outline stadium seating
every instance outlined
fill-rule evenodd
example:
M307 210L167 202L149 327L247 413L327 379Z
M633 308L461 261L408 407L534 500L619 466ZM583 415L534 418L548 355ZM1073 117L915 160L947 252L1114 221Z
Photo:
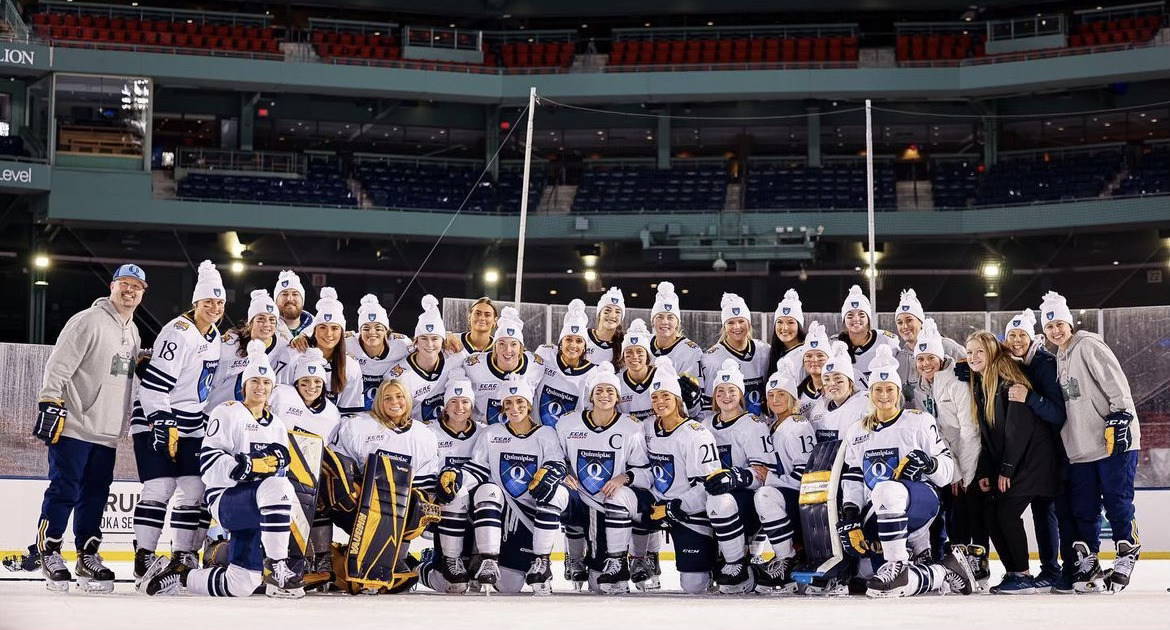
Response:
M867 207L865 165L859 164L833 164L818 168L802 166L749 165L744 208L750 210L787 209L854 210ZM881 210L895 209L896 205L893 169L889 164L875 164L875 208Z
M354 176L361 186L371 205L379 207L457 210L474 186L481 171L477 168L437 164L416 164L382 161L365 161L355 164ZM522 172L502 169L496 184L486 179L476 186L464 210L469 212L488 213L517 213L519 209L522 192ZM532 182L529 200L530 207L534 210L544 183L544 170L534 169L530 176Z
M1104 150L1086 153L1042 155L1038 156L1001 158L1000 162L989 168L978 189L975 199L977 205L1001 205L1095 198L1102 194L1110 180L1120 171L1122 160L1121 152L1117 150Z
M858 39L853 36L834 36L830 37L772 37L760 38L661 40L622 40L614 42L608 61L608 66L701 65L715 64L836 63L844 66L856 64L858 57Z
M204 200L228 200L248 202L340 206L356 206L357 202L335 162L316 160L310 163L306 177L300 178L224 175L204 173L190 173L178 182L177 191L179 197Z
M1139 196L1170 193L1170 146L1162 145L1160 147L1142 155L1139 161L1128 169L1128 173L1121 181L1119 186L1114 192L1114 196Z
M573 204L573 211L580 213L611 212L721 211L726 202L727 176L722 166L703 165L668 169L635 166L593 167L584 171Z
M271 28L188 21L139 20L99 15L48 13L38 13L33 16L34 30L40 36L54 40L59 45L69 45L70 41L169 48L189 48L254 55L259 54L278 55L282 52Z
M963 161L950 161L940 160L931 163L931 176L934 206L938 209L962 209L974 202L979 184L979 175L975 160Z
M1160 16L1156 15L1129 17L1111 20L1097 20L1082 22L1068 35L1068 46L1073 47L1086 47L1146 42L1153 38L1162 24Z
M983 36L977 33L936 33L930 34L897 35L895 45L896 60L900 62L907 61L955 61L985 55Z
M482 64L472 64L449 62L440 62L444 65L462 66L467 65L481 65L485 67L520 68L566 68L571 65L575 46L575 42L510 42L500 43L484 42L484 60ZM365 62L381 60L402 60L401 49L396 37L389 35L371 35L330 31L314 31L310 37L318 56L325 60L337 63L345 63L349 60L361 60Z

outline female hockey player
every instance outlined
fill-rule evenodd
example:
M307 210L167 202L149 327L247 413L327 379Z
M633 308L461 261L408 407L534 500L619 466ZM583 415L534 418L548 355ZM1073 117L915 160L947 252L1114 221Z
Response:
M410 341L405 335L390 331L388 316L386 311L380 304L377 297L372 294L368 294L362 297L358 311L358 327L357 334L348 331L345 336L345 347L347 354L355 358L360 368L363 382L363 409L369 411L377 388L381 384L383 377L392 365L409 354L411 347Z
M785 356L782 362L787 364L790 372L798 379L797 393L798 413L810 420L810 413L823 395L823 369L830 356L833 344L841 344L841 342L828 339L824 326L814 320L810 325L803 344ZM775 366L779 369L779 363Z
M876 348L883 345L888 346L897 354L899 342L897 336L887 331L873 327L874 317L871 304L858 285L853 285L843 303L841 309L843 329L838 336L839 340L847 344L849 355L855 365L854 370L858 389L867 389L869 380L869 364L875 355Z
M673 543L682 590L691 594L707 592L712 582L712 573L716 566L717 546L707 513L708 494L703 482L722 471L714 438L700 423L687 419L677 375L669 359L659 357L655 362L655 371L651 386L655 420L647 426L647 451L653 477L651 492L655 501L649 518L660 523L669 531Z
M1018 365L990 331L978 331L967 338L968 363L972 371L970 384L973 415L978 419L982 444L977 475L980 490L989 495L987 521L990 535L1006 572L1004 580L990 591L1002 594L1030 594L1035 592L1034 580L1030 574L1026 535L1021 515L1035 497L1053 497L1059 489L1058 460L1053 437L1026 404L1008 400L1008 389L1016 383L1031 389L1030 384Z
M906 289L901 292L900 300L895 312L895 322L897 334L901 340L902 346L896 354L900 367L900 375L904 384L904 394L908 408L924 409L923 404L916 394L915 389L930 390L929 385L920 387L915 361L919 335L925 323L926 319L923 309L914 289ZM966 354L964 346L954 340L939 335L944 353L943 357L955 360L965 358Z
M486 352L490 350L494 341L493 337L500 314L499 310L493 301L487 297L481 297L472 304L467 313L468 332L463 333L449 332L444 343L444 351L455 366L461 364L470 355L479 352Z
M464 369L475 388L475 415L477 419L493 424L503 421L501 387L509 375L516 374L523 377L534 392L543 376L542 360L524 349L523 323L514 307L504 307L494 334L494 340L491 351L470 355L464 363Z
M804 344L807 335L804 326L804 317L802 303L796 290L788 289L777 306L774 315L774 327L768 355L768 365L773 367L777 365L779 361L791 352Z
M191 594L222 597L249 597L262 582L269 597L299 598L304 595L301 576L288 565L291 501L296 493L284 473L290 462L286 425L267 408L274 382L263 342L253 339L248 346L248 363L243 373L244 402L228 401L215 408L209 417L200 455L200 462L211 513L218 524L230 533L229 565L201 569L189 567L179 555L156 559L142 579L140 590L149 595L175 595L185 586Z
M801 477L816 441L814 429L809 421L798 413L798 385L789 363L781 361L777 371L770 376L766 385L767 414L766 419L770 420L770 432L765 443L771 457L760 463L753 463L752 470L760 487L756 490L753 498L760 525L772 547L775 556L766 563L753 566L759 591L786 594L796 593L796 584L791 576L795 555L794 541L802 540L801 523L798 511Z
M222 336L221 353L205 408L211 409L228 400L242 401L243 396L241 375L247 363L247 348L252 338L264 342L269 358L269 362L278 377L292 361L292 351L288 344L289 340L277 334L277 324L276 305L264 288L251 291L251 299L248 310L248 318L244 325L229 331Z
M938 433L933 417L928 413L904 408L897 362L889 345L878 346L871 364L871 385L868 397L874 410L844 432L844 467L841 486L842 504L838 526L838 532L844 552L862 559L861 575L868 573L868 559L881 566L865 583L868 597L905 597L933 591L972 593L973 579L965 551L955 547L939 564L929 564L930 526L939 509L938 488L950 483L955 468L951 452ZM875 533L880 543L880 558L870 543Z
M618 407L619 411L641 421L654 418L651 399L652 391L650 387L654 376L656 359L651 355L651 344L652 336L641 319L634 319L622 343L622 361L625 366L619 375L621 386L621 397ZM680 375L679 382L684 401L684 413L689 417L700 413L702 392L700 383L690 375Z
M438 305L438 300L427 294L422 301L423 312L417 320L413 339L414 349L409 355L389 365L383 376L384 379L397 379L403 382L412 401L412 418L417 421L431 422L438 419L443 410L443 397L448 371L457 364L452 363L442 354L442 346L446 331Z
M587 331L585 358L594 363L604 360L609 360L617 365L620 363L621 344L624 334L622 323L625 315L626 308L622 291L616 287L611 287L598 301L596 309L596 326Z
M1117 591L1128 585L1140 548L1134 521L1134 482L1140 444L1140 427L1129 384L1116 356L1099 335L1085 331L1073 331L1074 319L1063 296L1051 291L1044 296L1041 320L1047 340L1057 347L1057 367L1068 419L1061 433L1064 449L1070 462L1067 493L1076 533L1074 551L1078 568L1072 584L1078 592L1093 592L1105 589ZM1111 572L1106 575L1098 563L1100 513L1103 509L1111 527L1117 553Z
M308 346L320 349L329 366L328 375L326 379L326 396L335 403L342 414L353 413L363 410L365 406L361 368L356 359L348 354L345 349L344 339L346 323L343 306L338 300L336 290L331 287L323 287L320 292L320 298L316 304L317 312L312 325L308 330ZM280 382L289 383L288 371Z
M555 427L559 418L577 408L586 376L596 366L585 357L588 318L583 301L575 299L569 304L556 345L540 345L534 353L543 363L543 375L536 396L539 418L543 424Z
M645 446L645 431L640 422L616 410L620 384L611 364L606 360L586 375L582 393L587 401L586 407L564 415L556 428L570 471L563 483L571 490L566 522L580 529L588 540L587 564L591 589L606 594L628 593L630 576L627 554L630 545L633 520L639 513L639 500L645 509L652 502L648 490L650 477Z
M809 417L813 425L818 442L841 439L850 427L855 424L866 414L868 407L867 397L864 391L857 391L855 387L854 366L849 356L842 353L844 349L839 345L832 348L835 352L824 365L823 372L824 394L810 412Z
M713 380L715 384L712 393L715 411L702 425L714 436L722 469L720 473L707 479L704 485L709 495L706 508L722 559L722 564L715 577L721 593L741 593L751 590L753 584L749 563L745 556L745 540L751 540L760 529L753 501L753 490L760 486L750 466L763 464L772 458L768 426L744 409L744 379L736 360L728 358L723 364Z
M215 324L223 317L226 292L219 274L210 260L199 264L197 281L192 298L192 309L169 322L157 336L150 361L139 367L140 383L138 398L134 405L130 429L139 477L144 484L134 512L135 550L134 576L140 579L152 563L171 499L176 497L169 523L173 530L172 553L192 569L198 565L196 553L210 523L204 498L204 484L200 477L199 455L206 423L205 405L220 356L221 335Z
M722 328L718 342L707 350L701 359L704 409L711 409L710 393L713 389L715 376L726 359L730 358L737 361L744 376L746 410L754 415L760 413L763 407L763 383L773 366L768 363L768 346L761 341L752 338L751 313L743 299L732 293L724 293L721 300L721 314Z
M657 284L657 292L651 311L651 324L654 336L650 343L650 352L655 357L664 356L670 359L680 375L689 375L697 379L700 375L699 363L704 350L697 344L683 335L679 302L679 296L675 293L673 282L662 281Z
M489 425L477 441L470 461L460 470L447 468L442 471L438 492L439 502L455 509L472 505L477 551L481 562L469 570L474 583L508 593L520 592L527 583L535 595L551 595L552 574L549 560L559 528L560 519L568 504L568 490L560 483L567 472L564 455L554 428L542 425L533 416L533 390L523 375L512 374L500 385L504 422ZM444 549L456 547L455 537L443 538Z

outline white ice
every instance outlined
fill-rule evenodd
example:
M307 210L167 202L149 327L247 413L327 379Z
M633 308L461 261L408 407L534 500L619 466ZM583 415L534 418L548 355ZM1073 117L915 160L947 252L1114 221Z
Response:
M85 595L74 590L67 595L48 593L40 582L0 580L0 630L62 629L107 630L126 628L195 629L328 630L444 628L570 630L645 630L649 628L735 630L860 627L881 630L952 630L984 627L1005 630L1041 628L1167 628L1170 615L1170 560L1143 560L1138 563L1132 586L1117 595L929 596L895 600L868 600L863 597L688 596L678 592L677 576L664 564L664 592L611 597L574 593L558 576L553 596L538 598L531 595L441 595L427 591L389 596L310 595L299 601L274 600L259 596L243 599L211 599L186 596L151 598L135 593L129 583L119 583L111 595ZM129 575L129 566L110 564L121 575Z

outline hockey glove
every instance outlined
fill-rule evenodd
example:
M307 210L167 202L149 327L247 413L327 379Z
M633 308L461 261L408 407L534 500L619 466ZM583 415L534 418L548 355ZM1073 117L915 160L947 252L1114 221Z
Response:
M861 558L867 554L868 548L862 528L859 508L855 504L848 503L842 506L837 526L837 533L844 552L848 555Z
M241 453L234 455L237 463L229 475L232 479L242 482L255 481L274 475L279 469L276 456L262 453L250 456L246 454Z
M458 493L462 485L462 473L460 469L452 468L444 468L439 475L435 493L437 503L445 505L450 503Z
M953 372L957 380L965 383L971 381L971 371L968 362L965 360L958 360L954 362Z
M269 443L262 451L263 455L275 458L277 469L287 469L291 461L291 456L288 450L285 446L278 443Z
M682 395L681 397L688 409L692 409L700 405L702 397L702 388L700 384L694 377L687 373L685 373L679 376L678 381Z
M685 514L682 505L682 500L677 498L669 501L661 501L654 504L649 518L653 521L671 523L680 523Z
M46 399L38 402L38 412L33 431L34 436L49 445L57 443L64 427L67 412L63 405L63 401Z
M538 469L528 487L530 496L539 504L547 504L553 497L562 480L567 473L567 465L562 461L548 461L542 467Z
M937 468L937 461L924 451L916 449L907 454L899 464L894 473L894 479L914 481L921 481L925 476L934 472Z
M1104 434L1106 451L1110 456L1127 452L1132 444L1130 425L1134 417L1129 412L1122 411L1111 414L1105 418L1105 427Z
M751 471L745 468L734 467L730 469L723 469L711 474L705 479L704 484L707 493L713 495L725 494L735 490L750 487L754 477Z
M152 448L155 452L168 454L173 461L177 455L179 434L178 429L178 421L168 412L159 411L151 414L148 418L151 422L153 434Z

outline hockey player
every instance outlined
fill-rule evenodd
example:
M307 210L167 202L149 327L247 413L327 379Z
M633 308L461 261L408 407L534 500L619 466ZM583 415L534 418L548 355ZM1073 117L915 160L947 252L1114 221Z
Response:
M763 383L773 366L768 364L768 346L761 341L752 338L751 313L743 299L732 293L724 293L721 302L721 314L722 328L718 342L707 350L701 360L701 367L703 390L703 409L711 409L710 393L715 386L714 378L725 360L731 358L737 361L744 376L746 412L758 415L763 408Z
M453 365L460 365L472 354L479 352L486 352L490 350L494 342L493 337L500 314L498 309L494 302L488 297L481 297L472 304L468 311L468 332L463 333L449 332L444 343L444 351Z
M1116 356L1097 333L1071 330L1075 322L1063 296L1049 291L1040 308L1044 334L1057 348L1058 375L1064 396L1067 418L1061 433L1064 448L1070 462L1067 494L1078 541L1073 544L1077 565L1073 586L1079 592L1095 592L1105 588L1116 591L1128 586L1140 549L1134 518L1134 482L1140 446L1140 426L1129 384ZM1096 558L1099 547L1100 512L1103 508L1111 527L1117 553L1111 572L1104 575Z
M722 471L714 438L700 423L687 419L677 375L667 358L657 358L651 387L655 420L648 426L647 449L653 480L651 492L655 500L650 517L669 531L674 546L681 587L687 593L705 593L711 585L712 573L716 565L716 543L706 511L708 494L703 482Z
M143 577L139 590L149 595L176 595L183 586L192 594L219 597L243 597L251 595L262 582L269 597L298 598L304 595L301 577L288 563L292 485L283 474L290 462L286 425L267 407L274 384L263 341L253 340L248 345L248 364L243 372L244 402L228 401L215 408L209 417L200 455L200 465L211 512L217 522L231 534L229 566L200 569L188 566L179 556L157 558Z
M345 351L357 360L362 375L364 410L369 411L376 390L390 366L407 356L411 350L410 340L403 334L390 331L387 312L372 293L362 297L358 311L358 333L347 332L345 336Z
M468 506L472 506L477 551L481 561L469 571L474 583L508 593L520 592L526 584L538 595L550 595L552 575L549 561L562 515L568 504L568 490L560 483L568 471L555 428L542 425L533 417L532 388L523 375L512 374L500 384L504 421L489 425L476 443L471 460L461 470L446 468L440 474L438 501L446 506L445 511L466 513ZM454 555L462 552L463 537L441 533L444 552ZM501 320L501 330L511 324Z
M869 363L875 355L876 348L883 345L889 346L897 356L899 343L897 336L887 331L873 327L874 317L871 304L858 285L853 285L843 303L841 309L843 329L838 336L839 340L847 344L849 355L855 365L854 372L856 376L857 389L867 389L869 380Z
M611 287L598 301L596 309L596 326L587 331L585 358L594 364L607 359L619 365L624 332L622 323L626 312L626 308L622 291L616 287Z
M848 355L839 353L843 348L835 346L836 351L825 364L823 370L824 394L810 412L810 417L818 442L824 442L839 439L866 414L868 405L866 393L855 390L854 366Z
M536 394L540 420L545 425L555 427L559 418L577 408L580 403L579 399L586 376L596 366L585 357L587 325L588 321L584 303L575 299L569 304L558 339L557 345L540 345L535 353L543 362L543 376Z
M109 296L95 300L91 307L72 316L62 330L45 365L33 434L48 446L49 485L43 499L34 550L38 552L47 590L67 593L72 578L61 556L62 539L71 513L78 557L76 567L78 585L83 591L111 592L115 577L112 571L103 565L98 551L102 538L102 518L114 472L117 441L120 437L131 389L132 370L142 344L133 316L147 288L145 272L135 264L124 264L116 270L109 285Z
M623 340L622 361L625 367L618 376L621 386L621 399L618 407L619 411L641 421L645 421L654 417L651 400L652 392L650 386L653 380L657 358L652 356L650 343L652 338L642 319L634 319ZM697 415L701 412L702 389L698 380L688 375L680 375L679 380L680 389L683 393L684 405L684 413L689 417Z
M798 413L807 419L811 419L810 414L823 395L823 369L832 351L833 344L841 344L841 342L829 339L823 325L815 321L809 325L803 345L799 346L780 360L787 364L791 373L798 379ZM775 365L779 369L779 362Z
M326 383L326 396L335 403L342 414L356 413L364 409L363 380L360 366L355 358L346 353L344 339L346 322L343 305L338 301L336 290L331 287L323 287L320 292L320 298L316 304L317 313L308 332L308 346L320 349L329 367ZM281 380L284 384L289 382L288 371Z
M653 357L663 356L670 358L680 375L689 375L697 379L700 374L699 363L703 353L701 346L684 336L680 317L682 312L679 305L679 296L675 293L673 283L661 280L658 284L655 300L651 310L651 324L654 336L650 343L650 351Z
M438 419L443 410L443 395L448 372L454 364L449 362L442 352L442 346L446 333L437 299L428 294L422 300L423 311L417 320L413 338L414 350L388 367L382 378L387 379L397 379L403 382L412 401L412 417L415 421L432 422Z
M294 338L311 327L314 321L314 315L302 308L307 301L307 297L300 279L294 271L288 270L282 270L279 274L273 293L279 316L278 326L280 336L287 338Z
M796 290L788 289L777 306L774 315L774 327L768 355L768 365L773 367L778 365L778 361L803 345L807 336L804 324L804 317L802 303Z
M794 540L802 540L798 504L801 480L809 456L816 442L814 430L810 422L798 413L797 391L798 385L789 363L783 361L767 381L766 392L770 430L766 443L770 450L771 459L752 465L752 470L760 486L755 492L753 499L760 524L773 549L774 557L766 563L753 565L758 591L786 594L796 593L796 584L791 575L795 556Z
M904 384L904 395L907 407L922 410L922 401L915 396L916 389L929 390L929 385L920 387L915 361L918 338L926 320L923 309L914 289L906 289L901 292L900 300L895 312L895 321L897 333L903 345L895 357L899 359L900 375ZM942 343L943 357L958 360L966 357L965 346L939 334Z
M641 423L616 411L620 384L611 364L606 360L587 374L582 391L586 409L579 409L563 416L556 428L571 471L563 482L571 490L568 520L588 533L589 544L588 561L591 586L605 594L629 592L630 575L627 554L630 545L633 520L639 514L639 502L646 510L652 501L647 489L651 482L645 446L645 433Z
M288 339L278 335L276 306L265 288L251 291L247 322L242 326L224 333L221 344L220 356L205 407L211 409L228 400L243 401L242 374L247 364L247 348L250 340L257 339L264 342L269 358L269 362L278 377L292 361L292 351L288 344Z
M514 307L504 307L495 332L491 351L470 355L464 363L464 369L475 388L475 417L489 424L502 422L502 399L500 388L504 380L512 373L522 376L535 392L543 375L542 359L524 350L523 323Z
M134 514L135 546L134 576L140 579L151 565L172 496L176 499L170 519L173 555L192 569L199 564L196 554L211 520L204 499L204 484L200 477L199 455L206 423L205 405L220 356L221 335L215 324L223 317L226 292L219 273L212 262L206 259L199 265L197 282L192 297L193 308L165 325L155 341L151 359L139 368L140 382L139 397L134 405L130 428L139 477L143 486Z
M965 552L956 548L938 565L911 560L929 556L930 525L939 510L938 487L951 481L955 469L951 452L941 438L930 413L903 408L898 364L890 346L879 346L871 363L872 379L869 397L874 410L847 430L843 435L844 463L841 492L842 496L838 532L843 549L850 555L870 559L881 566L865 583L868 597L905 597L932 591L972 593L973 580ZM880 541L880 558L870 542L875 535ZM862 562L861 573L867 573L867 562Z
M412 486L427 493L433 493L438 471L437 437L424 423L413 421L412 402L406 384L395 379L383 381L376 392L375 405L367 412L362 412L341 422L333 446L337 452L346 456L358 463L359 468L364 469L369 455L381 452L388 453L412 466Z
M753 587L752 573L745 555L745 539L751 540L760 528L753 501L753 492L760 485L750 466L763 464L773 457L768 427L755 416L744 411L744 379L736 360L728 358L715 376L712 396L716 412L702 424L715 438L722 470L705 481L708 498L706 508L723 561L715 577L722 593L740 593L748 591Z

